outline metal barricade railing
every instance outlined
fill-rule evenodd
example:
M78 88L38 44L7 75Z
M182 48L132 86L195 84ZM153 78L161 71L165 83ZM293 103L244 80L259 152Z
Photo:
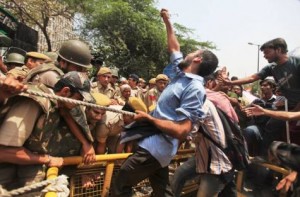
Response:
M80 156L70 157L64 157L64 166L76 165L79 166L74 174L70 178L70 196L75 197L90 197L97 196L105 197L109 196L109 192L112 184L112 180L117 173L119 169L120 165L117 161L126 159L131 153L124 153L120 154L114 154L100 155L96 155L96 161L93 165L85 167L82 163L82 159ZM141 182L133 188L137 196L144 196L142 197L150 196L152 190L149 182L147 179ZM188 149L186 150L178 150L177 154L172 161L171 165L175 166L175 169L182 162L186 160L194 153L194 149ZM94 187L88 188L83 188L81 180L82 175L98 175L98 179L96 179L94 183ZM47 179L55 178L58 173L58 168L49 168L47 172ZM53 192L48 192L45 197L56 197L56 194ZM193 187L188 186L186 192L192 191Z
M86 167L84 166L80 166L82 163L82 157L68 157L64 158L64 166L73 165L79 165L76 171L70 179L70 197L94 197L98 196L105 197L109 196L110 189L112 184L112 181L117 173L120 167L120 163L116 161L126 159L131 153L125 153L121 154L96 155L96 163L91 166ZM187 150L178 150L177 155L173 159L169 167L171 176L176 169L181 163L185 161L194 154L194 149L189 149ZM133 189L136 193L136 196L144 196L142 197L150 196L152 189L151 189L149 181L146 179L134 187ZM284 176L289 175L289 170L269 163L260 162L256 163L254 160L253 162L259 165L280 173ZM88 188L83 188L82 186L81 177L84 175L98 175L98 177L94 183L94 187ZM245 195L243 191L244 171L239 171L241 172L237 172L236 179L236 183L237 187L238 197L244 197ZM192 192L196 191L198 188L198 182L192 182L185 186L182 193L183 195ZM49 168L47 174L47 179L52 179L56 177L58 173L58 168ZM45 197L56 197L56 194L53 192L48 192Z
M91 168L78 168L76 172L70 179L70 196L78 197L83 196L97 196L108 197L109 193L111 182L115 168L115 162L119 160L123 160L127 158L132 153L123 153L119 154L96 155L96 160L95 164L91 165ZM89 188L83 188L81 184L81 175L96 175L100 178L94 181L95 187ZM74 165L78 165L82 164L82 157L78 156L73 157L64 157L64 166Z
M275 172L277 172L283 175L283 176L287 176L290 172L289 170L279 166L265 162L256 162L254 158L251 158L251 163L256 164L260 166L262 166ZM244 176L244 171L239 171L238 173L237 171L236 183L237 193L237 197L244 197L247 195L245 195L243 190ZM283 191L281 191L281 197L285 196L285 192Z

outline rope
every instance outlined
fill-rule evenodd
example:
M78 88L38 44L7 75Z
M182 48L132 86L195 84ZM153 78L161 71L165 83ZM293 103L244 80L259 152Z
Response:
M68 177L64 175L61 175L54 179L49 180L45 180L41 182L37 183L27 186L10 191L8 191L2 188L2 186L0 186L0 195L1 197L5 197L18 196L27 192L29 192L36 189L47 186L46 188L42 190L42 193L45 193L50 191L55 192L57 192L58 196L61 197L65 197L69 196L69 190L67 186L68 186L68 181L67 179Z
M93 108L105 110L117 113L120 113L126 115L134 116L135 114L136 113L120 110L99 105L86 102L73 99L68 98L55 95L42 92L39 92L31 90L26 90L25 93L32 95L43 97L60 101L65 102L71 103L73 104L82 105ZM24 94L23 92L22 94Z
M54 178L55 182L52 184L51 184L44 189L43 188L42 193L52 192L56 192L57 196L58 197L68 197L70 192L68 186L68 181L67 179L68 177L64 175L60 175L60 176L55 179Z

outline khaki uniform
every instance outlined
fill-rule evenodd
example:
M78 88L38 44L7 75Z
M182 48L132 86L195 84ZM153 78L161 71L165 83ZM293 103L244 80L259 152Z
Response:
M125 104L128 100L127 100L122 96L120 96L117 100L119 104L120 105L124 106Z
M69 129L66 123L59 113L56 102L50 100L46 98L31 95L29 96L24 95L22 96L17 96L10 99L8 101L5 105L1 106L0 113L1 128L0 133L0 145L19 147L23 146L30 151L39 154L48 154L61 157L68 156L80 155L81 144ZM45 168L41 165L30 165L22 166L11 164L7 165L3 162L0 166L0 172L1 176L0 180L0 184L6 185L10 185L13 178L19 183L18 187L35 182L39 182L45 178ZM42 85L36 86L29 85L29 89L33 89L49 93L49 89ZM13 114L11 110L19 110L18 113L23 112L27 114ZM15 105L24 103L21 108L14 108ZM10 123L9 127L3 127L4 123Z
M114 94L114 98L118 98L121 97L121 91L119 86L117 85L119 84L115 84L111 87L114 89L115 93Z
M141 90L138 86L134 88L131 88L131 95L132 97L136 97L141 99L144 100L144 97L142 89Z
M149 109L150 106L156 106L158 99L161 94L162 93L158 91L156 87L155 87L151 89L145 94L145 99L144 101L148 109Z
M40 114L43 112L47 114L51 107L51 103L49 99L42 97L35 96L31 95L21 94L21 96L16 96L8 100L8 101L5 105L1 107L0 112L0 145L17 147L21 147L24 143L31 133L34 127L36 121ZM48 88L42 85L37 86L29 85L28 87L30 90L39 91L42 89L47 93L51 93Z
M115 153L119 141L119 137L124 125L123 118L122 114L109 111L107 111L101 122L96 126L95 131L95 138L98 142L102 143L106 143L106 145L108 148L108 153ZM117 105L111 105L110 108L118 109L122 109L123 106Z
M19 78L17 77L24 79L27 75L30 70L27 66L24 65L20 67L16 67L7 72L7 75L11 75L15 77L15 78Z
M38 66L30 70L27 74L24 80L26 82L31 82L37 84L37 83L41 83L49 87L53 88L56 83L64 73L63 72L63 71L58 68L52 63L45 63L43 64Z
M111 84L107 84L109 85L105 88L98 82L94 82L92 85L92 88L91 92L94 93L101 93L107 96L111 99L114 99L115 91L111 86Z

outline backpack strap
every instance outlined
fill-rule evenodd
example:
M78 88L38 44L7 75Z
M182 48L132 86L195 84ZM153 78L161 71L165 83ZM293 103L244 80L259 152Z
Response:
M230 129L232 132L231 124L234 124L230 119L221 109L216 106L215 107L216 109L220 118L224 129L226 140L226 142L228 138L231 139L233 138L232 133L229 132ZM201 126L198 131L199 131L216 146L221 150L224 152L225 148L220 145L222 144L217 143L209 134L209 132L206 127L205 125L201 124ZM200 129L201 128L203 129Z
M207 138L209 140L216 146L221 150L224 152L224 148L211 137L208 133L209 133L205 125L201 124L201 126L198 131L199 132L201 132L205 138Z

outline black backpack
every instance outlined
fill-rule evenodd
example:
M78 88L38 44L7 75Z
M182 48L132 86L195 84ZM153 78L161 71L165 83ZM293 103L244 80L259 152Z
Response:
M204 124L200 127L200 132L216 146L223 151L230 161L233 166L233 168L239 171L245 169L249 164L250 163L247 145L241 130L238 124L233 122L232 121L228 116L227 114L217 107L216 108L216 109L221 120L223 125L226 138L226 142L227 146L228 147L224 148L218 143L208 135L208 132Z

